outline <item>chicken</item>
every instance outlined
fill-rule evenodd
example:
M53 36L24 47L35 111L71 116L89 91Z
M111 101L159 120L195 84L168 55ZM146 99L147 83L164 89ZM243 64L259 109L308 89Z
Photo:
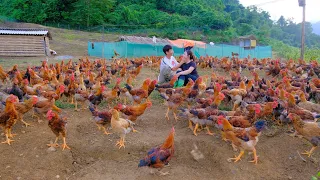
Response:
M53 110L59 113L61 112L61 109L59 108L55 105L55 101L54 97L50 97L49 99L43 100L39 100L34 106L34 112L32 116L36 116L37 118L39 123L41 122L40 117L38 115L44 116L49 110ZM36 113L37 115L34 114Z
M276 107L277 109L278 103L279 102L275 101L273 102L268 102L265 104L261 105L262 109L261 113L259 113L257 117L260 118L267 117L273 115L273 111ZM272 120L275 120L275 118L276 117L272 116Z
M82 109L86 109L85 106L85 104L89 97L89 93L86 91L82 91L79 89L78 89L75 94L74 96L75 102L75 111L80 111L80 109L78 109L78 102L82 103L81 104Z
M153 80L153 82L152 80L148 88L148 98L150 95L154 90L156 86L157 82L157 80Z
M26 127L30 125L31 124L26 123L23 119L23 115L31 110L36 103L38 102L38 98L36 96L32 96L32 97L24 102L21 102L15 103L15 106L18 113L18 120L20 120Z
M299 93L300 101L298 104L298 106L307 110L311 112L315 112L319 114L320 114L320 104L316 104L306 100L305 94L302 92Z
M14 104L18 102L18 98L16 96L12 95L10 95L6 100L6 105L4 111L0 113L0 125L4 130L6 138L6 141L5 141L1 143L6 143L6 144L10 145L13 140L9 139L14 137L13 136L16 134L11 134L11 129L14 124L15 124L18 117L18 112L17 112Z
M265 126L265 121L261 120L257 121L252 127L248 128L233 128L225 118L219 118L218 121L218 125L223 125L223 135L225 139L231 141L234 146L238 148L240 148L240 154L234 158L230 158L227 160L234 160L234 162L238 162L244 154L245 150L250 151L252 151L254 156L254 160L249 162L251 162L257 164L258 162L258 157L257 155L255 146L257 145L262 130Z
M312 148L310 151L306 151L305 153L301 153L306 155L309 157L310 157L314 151L320 144L320 123L314 122L306 122L302 120L299 116L299 115L292 113L291 112L288 116L293 123L293 125L296 131L311 143L313 147Z
M138 67L133 70L132 70L129 72L130 74L134 79L139 75L142 68L142 65L139 65Z
M120 76L121 77L125 77L127 73L126 69L127 71L127 68L125 64L119 72Z
M243 97L247 94L246 87L244 81L241 81L239 88L237 90L236 88L231 90L222 90L223 93L230 96L233 101L234 99L234 105L232 110L235 111L238 107L240 105L240 101L241 102Z
M120 104L113 109L115 109L121 112L129 117L127 118L133 122L135 122L140 115L144 114L144 113L146 109L151 107L152 105L153 104L149 101L146 102L138 105L132 106L128 105L124 105ZM137 132L134 128L133 131L133 132Z
M178 94L175 93L170 96L169 96L165 94L160 94L160 96L166 100L166 104L168 108L165 116L168 121L169 119L169 113L171 109L173 112L174 117L177 122L178 118L176 114L177 110L177 108L181 106L181 105L186 99L191 91L190 89L183 89L183 93L181 95L180 93Z
M158 84L156 86L157 89L164 88L173 88L175 83L178 79L178 75L177 77L176 75L172 77L170 81L171 82L166 83Z
M320 88L320 79L318 78L314 78L310 81L312 81L314 85L318 88Z
M142 86L141 88L133 89L134 88L127 84L125 84L125 87L129 90L126 92L126 96L130 98L135 104L140 104L143 99L148 97L148 94L149 86L151 82L151 81L149 78L144 81Z
M106 86L101 86L100 90L99 88L98 90L95 94L89 95L89 98L88 98L91 104L96 105L98 105L102 102L103 98L102 92L104 91L105 87Z
M99 130L101 130L101 128L104 132L104 134L108 135L113 134L108 132L107 133L106 126L109 125L110 125L112 116L111 110L98 111L93 105L89 106L89 110L91 111L92 115L94 118L96 124Z
M174 126L171 130L171 131L165 142L160 146L153 148L149 150L146 157L141 160L140 161L138 167L149 166L147 167L158 168L163 168L166 164L167 166L169 162L174 154L174 141L175 131ZM161 175L166 175L169 173L164 173L160 171Z
M3 70L2 66L0 66L0 78L3 83L7 84L9 81L8 77L10 76Z
M23 91L19 88L18 84L18 80L16 79L14 79L13 82L12 88L10 89L5 90L6 93L11 94L12 94L18 97L19 101L22 101L23 99L23 95L24 95Z
M304 120L316 121L316 118L319 118L320 116L315 113L313 113L296 105L296 102L294 96L290 93L286 93L286 97L288 98L288 105L287 110L289 114L292 113L294 113L300 116L301 119Z
M133 122L127 119L120 118L119 112L115 109L114 109L112 110L111 111L112 115L111 122L111 126L114 132L118 133L120 135L120 139L117 143L116 146L119 145L119 149L121 149L123 146L125 149L125 138L126 134L130 133L132 129Z
M62 149L63 150L67 149L71 149L66 143L66 124L67 126L66 118L59 117L58 113L54 112L51 110L49 110L46 115L47 118L49 122L48 121L48 125L49 127L56 136L56 138L53 144L47 144L47 146L52 147L59 147L58 141L61 134L63 140Z

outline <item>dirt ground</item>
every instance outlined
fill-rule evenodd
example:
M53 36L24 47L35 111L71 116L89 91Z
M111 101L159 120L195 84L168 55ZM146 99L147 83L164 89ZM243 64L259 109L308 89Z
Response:
M86 180L93 179L97 180L108 179L193 179L254 180L281 180L285 179L308 180L320 170L320 150L316 151L312 158L303 157L306 161L302 160L298 153L311 148L310 144L302 139L290 137L283 129L277 129L274 136L269 137L263 134L256 148L259 158L258 166L250 163L252 156L246 153L242 160L238 163L228 162L227 159L239 153L234 152L229 144L221 140L220 133L214 128L215 136L206 135L204 131L199 133L197 137L192 134L186 119L180 119L177 123L173 119L168 121L163 117L167 108L154 97L153 106L142 116L138 119L136 128L140 133L130 133L126 139L126 148L120 150L114 145L119 138L115 133L108 136L99 131L91 118L91 113L87 110L80 112L76 112L71 109L63 109L64 113L67 113L69 118L67 126L67 142L71 149L63 151L59 148L54 151L49 151L46 145L56 138L49 128L45 119L41 124L32 119L30 114L26 114L25 121L32 123L32 127L25 127L19 122L13 127L13 133L17 134L11 146L0 144L0 179L8 180L21 179L35 180L42 179L69 179ZM162 171L171 173L166 176L151 174L149 168L138 168L139 160L145 156L147 150L162 143L167 136L172 126L176 128L175 145L176 150L169 167L165 167ZM194 148L194 144L205 157L197 162L190 153ZM139 76L140 81L146 77L156 78L155 74L145 68ZM5 140L2 135L0 141Z

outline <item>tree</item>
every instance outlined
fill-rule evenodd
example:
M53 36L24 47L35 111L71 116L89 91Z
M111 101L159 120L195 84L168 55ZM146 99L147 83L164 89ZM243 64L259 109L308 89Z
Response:
M283 27L287 25L287 23L284 17L282 15L277 22L277 24L281 27Z

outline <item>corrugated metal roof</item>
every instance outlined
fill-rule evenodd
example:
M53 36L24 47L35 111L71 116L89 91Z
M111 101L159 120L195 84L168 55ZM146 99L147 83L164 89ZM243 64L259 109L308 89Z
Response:
M27 35L42 36L46 36L51 37L49 31L44 29L14 29L4 28L0 28L0 34L11 35Z
M132 36L122 36L118 39L120 39L120 41L126 41L135 43L148 44L154 44L153 39L148 37L144 37ZM156 41L157 44L172 44L167 40L169 39L165 39L157 38Z

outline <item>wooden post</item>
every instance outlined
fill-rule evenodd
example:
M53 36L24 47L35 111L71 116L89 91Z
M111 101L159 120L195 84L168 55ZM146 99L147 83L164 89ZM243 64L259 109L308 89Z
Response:
M299 6L302 6L303 8L303 19L301 24L302 28L301 41L301 52L300 59L303 60L304 60L305 44L305 17L306 11L305 13L306 0L299 0Z

